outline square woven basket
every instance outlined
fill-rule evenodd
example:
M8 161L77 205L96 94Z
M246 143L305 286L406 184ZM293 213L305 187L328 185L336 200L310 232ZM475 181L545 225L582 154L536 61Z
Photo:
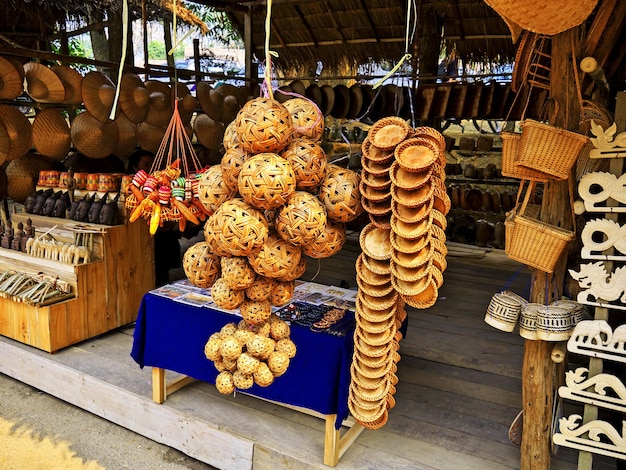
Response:
M521 133L505 132L501 132L502 146L502 165L501 174L504 176L514 178L540 182L545 182L552 178L551 175L522 166L518 165L519 161L519 150L521 137Z

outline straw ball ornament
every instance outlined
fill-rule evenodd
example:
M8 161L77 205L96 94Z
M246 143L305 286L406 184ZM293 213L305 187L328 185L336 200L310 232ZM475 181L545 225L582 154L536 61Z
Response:
M272 341L271 348L268 341L267 346L270 350L274 350L274 344L273 340L269 337L271 325L270 325L269 321L265 321L258 324L253 325L243 321L247 324L250 331L263 337L267 340Z
M363 211L363 207L361 203L359 187L360 179L358 174L350 169L346 169L334 164L328 164L325 179L320 186L318 196L326 208L328 218L337 222L349 222L357 218Z
M83 103L82 92L82 84L83 76L76 70L68 66L51 66L50 69L60 78L65 90L65 96L64 103L67 104L76 106Z
M0 99L5 100L11 100L15 99L21 95L23 91L24 72L22 64L5 57L0 56Z
M245 352L243 352L237 359L237 370L244 374L249 374L247 375L253 374L257 370L259 366L261 361L257 358Z
M275 377L277 377L285 373L289 366L290 361L289 357L286 352L280 351L273 351L267 360L268 367L273 373Z
M294 138L281 154L290 164L295 174L297 189L310 191L318 187L323 181L326 174L327 158L325 153L320 145L307 139Z
M61 80L50 68L42 64L34 62L27 62L23 67L25 74L25 89L29 96L34 100L41 103L62 103L65 98L65 89Z
M13 160L18 159L27 153L31 146L32 130L32 125L28 119L17 107L0 104L0 128L1 133L0 140L0 163L6 160Z
M300 261L302 252L301 247L293 245L283 239L274 232L269 234L265 242L257 252L251 253L248 257L250 263L257 274L275 279L280 278L290 273Z
M212 286L215 281L219 276L221 269L221 259L218 255L214 253L210 245L204 241L194 244L186 250L183 256L183 269L187 278L196 286L202 288L207 288Z
M221 148L225 130L224 123L214 120L205 114L199 114L195 119L193 124L195 133L198 140L203 146L211 150L218 150Z
M281 207L278 213L275 224L277 233L285 240L294 245L305 246L313 242L323 233L327 221L326 212L319 199L310 193L303 191L296 191L289 198L286 204Z
M232 394L235 390L235 386L232 373L228 371L221 371L217 376L215 380L215 384L216 388L220 393L225 394Z
M267 221L262 213L249 205L239 198L235 198L227 201L221 205L215 213L210 218L216 243L220 246L220 250L233 256L247 256L257 252L265 245L268 238L268 232Z
M85 107L92 116L99 121L104 123L109 119L114 103L116 88L110 78L98 71L91 71L84 76L81 85L81 92Z
M254 382L258 385L262 387L266 387L272 384L274 380L274 376L266 362L261 362L256 370L253 375Z
M292 269L280 277L275 279L276 281L283 282L289 282L294 281L302 276L306 271L307 264L305 256L301 256L299 263L293 266Z
M237 369L233 374L233 382L236 389L244 390L248 389L252 387L254 383L252 375L245 374Z
M244 320L251 325L259 325L267 321L271 314L271 305L269 301L256 301L245 299L240 306L240 312Z
M78 115L73 121L70 128L72 140L77 150L88 157L95 158L103 158L112 154L118 144L119 134L118 128L114 122L110 120L102 123L87 111Z
M114 120L115 123L118 129L118 142L113 152L113 154L125 160L134 151L135 151L138 144L138 129L136 124L130 120L128 118L123 112L119 112Z
M288 110L277 101L266 98L260 97L249 101L243 106L236 118L236 130L240 144L244 150L251 153L280 152L288 145L293 133L291 116Z
M282 306L288 303L292 299L295 288L295 283L292 281L277 281L274 285L271 292L269 300L272 306Z
M221 356L225 359L236 360L241 354L243 350L241 344L236 340L234 336L227 336L221 339L220 351Z
M204 353L206 358L212 361L216 361L222 358L220 351L221 343L221 339L217 337L214 337L209 339L205 345L204 349Z
M40 171L46 171L53 170L55 164L49 159L41 155L34 153L27 153L18 159L9 161L5 168L7 180L7 194L13 201L23 204L28 196L35 192Z
M260 301L267 300L270 296L275 281L271 278L266 277L257 275L254 282L245 290L245 294L247 298L251 300Z
M302 250L305 255L315 259L327 258L336 254L341 250L346 240L346 228L345 224L327 220L323 230L319 237L309 244L302 246Z
M246 257L225 257L221 259L221 276L231 289L240 290L247 289L255 280L256 274L248 262Z
M220 165L224 182L231 190L238 191L238 182L239 174L243 165L247 158L247 154L241 150L238 146L227 148L221 160Z
M145 87L147 88L150 94L150 105L148 114L145 119L145 123L155 126L167 126L171 119L173 112L173 108L171 102L171 89L168 83L154 80L149 80L144 82Z
M222 327L219 332L220 338L223 339L234 335L238 328L238 324L237 326L234 322L229 322Z
M209 213L213 213L226 201L235 197L236 191L227 185L223 177L221 165L214 165L202 173L198 181L198 197L200 201Z
M283 320L279 319L270 324L270 336L278 342L289 337L290 335L290 325Z
M296 189L295 174L288 161L284 158L274 153L261 153L247 159L242 166L238 179L238 190L243 199L249 204L260 209L274 209L282 206Z
M249 329L249 325L242 319L241 324L235 332L233 336L243 345L245 345L252 335L256 334Z
M211 288L211 296L218 307L228 310L232 310L238 308L245 299L244 290L234 290L230 288L223 278L218 278L213 284Z
M284 337L286 338L281 339L276 342L275 350L280 351L286 353L291 360L295 356L297 352L297 348L294 342L290 338Z
M150 110L150 93L142 81L137 75L130 73L125 73L122 78L120 87L119 102L122 111L131 121L137 124L143 122L146 118Z
M291 116L294 134L294 138L303 137L315 142L321 140L324 130L324 119L320 110L314 102L306 98L301 98L297 97L289 100L284 103L285 108L288 110Z

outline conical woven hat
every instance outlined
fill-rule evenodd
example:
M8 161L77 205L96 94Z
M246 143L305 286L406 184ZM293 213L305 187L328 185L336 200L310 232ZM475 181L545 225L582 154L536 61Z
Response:
M81 89L84 103L87 110L94 118L103 123L108 121L113 105L116 89L114 84L107 76L100 72L96 71L91 71L83 77Z
M162 126L155 126L151 125L146 122L143 122L138 125L138 141L141 148L156 154L165 135L166 131L166 127Z
M22 65L18 62L14 62L11 60L0 56L0 99L12 100L21 95L23 91L23 79L24 73Z
M111 155L114 151L118 142L119 134L116 124L112 121L101 122L93 116L88 111L80 114L73 120L70 128L72 139L77 150L88 157L95 158L103 158Z
M305 96L315 103L322 112L323 112L322 108L323 104L323 93L319 85L315 83L311 83L306 89L305 92Z
M358 117L362 113L363 99L363 93L360 84L357 83L352 85L349 89L350 95L350 103L349 110L347 116L348 119L354 119Z
M138 76L130 73L123 74L120 88L119 101L121 109L128 119L137 124L145 120L150 110L150 93Z
M167 126L172 116L173 112L171 101L171 90L169 84L159 81L150 80L145 82L146 87L150 93L150 109L145 121L147 123L154 126Z
M334 105L330 114L337 119L346 118L350 109L350 101L351 97L349 88L345 85L339 84L334 86Z
M198 101L196 97L191 94L187 86L181 83L178 83L171 88L171 98L172 110L178 98L178 110L182 121L186 123L190 122L191 117L198 106Z
M32 127L30 121L16 107L7 105L0 105L0 123L4 128L3 136L6 132L6 137L0 138L0 145L4 145L0 149L0 161L17 159L23 156L29 150L31 145Z
M224 95L211 87L208 82L200 81L196 87L196 96L203 111L211 118L218 121L221 120L222 107Z
M320 88L322 92L322 107L320 108L324 116L329 116L334 108L335 96L334 88L327 84L323 84Z
M113 154L123 159L127 157L136 149L138 142L138 132L137 125L133 122L121 111L117 116L114 121L118 129L118 142L113 152Z
M53 108L48 108L38 113L35 118L32 125L32 143L39 153L50 158L55 161L60 161L67 157L71 147L71 139L70 128L67 121L59 109Z
M6 159L6 157L10 149L11 142L8 134L4 124L0 123L0 166Z
M65 97L65 89L61 80L51 69L39 63L33 62L27 62L24 66L26 86L26 90L30 97L38 102L45 103L60 103L64 101Z
M65 98L64 103L72 105L78 105L83 102L82 95L82 75L77 71L67 66L52 66L51 69L60 79L64 86L65 90Z
M225 130L225 125L221 122L215 121L205 114L199 114L194 121L194 129L197 139L203 146L212 150L218 150L221 148Z

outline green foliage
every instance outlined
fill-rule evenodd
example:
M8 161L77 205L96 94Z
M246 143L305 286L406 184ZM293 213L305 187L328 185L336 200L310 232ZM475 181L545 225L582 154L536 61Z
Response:
M68 41L69 55L72 56L84 58L93 58L94 56L90 41L85 40L79 36L69 37ZM84 75L90 71L95 70L95 67L89 65L79 64L72 64L72 68L73 68L83 75ZM59 54L61 53L61 43L59 39L56 39L50 42L51 52Z
M232 24L229 17L225 12L216 10L212 7L191 2L187 2L187 8L202 20L209 27L208 37L214 40L224 46L229 47L243 47L243 42L241 36Z
M148 54L150 59L159 60L166 60L166 51L164 43L161 41L151 41L148 45ZM173 53L175 59L184 59L184 47L179 47L174 50L174 55Z

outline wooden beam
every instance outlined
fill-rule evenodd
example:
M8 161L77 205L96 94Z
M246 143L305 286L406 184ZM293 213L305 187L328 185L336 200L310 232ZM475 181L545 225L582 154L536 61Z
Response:
M302 11L298 5L299 4L294 4L293 8L302 22L312 41L317 48L317 40L309 23Z
M375 24L372 18L368 8L366 4L365 0L360 0L361 7L365 14L367 18L374 37L378 42L380 38Z

